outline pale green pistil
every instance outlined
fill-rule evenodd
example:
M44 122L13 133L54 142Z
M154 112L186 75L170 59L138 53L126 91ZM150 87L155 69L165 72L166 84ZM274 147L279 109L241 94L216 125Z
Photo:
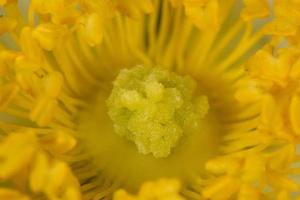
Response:
M150 68L139 66L134 68L122 70L113 84L113 88L110 96L107 101L110 117L114 123L115 132L119 135L135 143L139 153L146 154L152 153L154 157L159 158L167 157L171 151L178 143L179 139L192 133L199 127L199 121L208 113L209 105L206 96L195 97L196 83L191 78L178 76L174 73L162 70L158 68Z

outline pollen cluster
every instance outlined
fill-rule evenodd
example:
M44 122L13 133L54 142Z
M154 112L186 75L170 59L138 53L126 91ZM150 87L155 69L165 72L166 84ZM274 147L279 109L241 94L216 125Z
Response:
M199 128L199 122L207 113L209 106L206 96L193 97L196 89L196 83L190 77L180 77L174 73L162 70L158 68L150 68L139 66L134 68L122 70L117 78L114 82L114 87L107 102L109 109L109 115L114 123L114 129L117 134L134 142L139 152L143 154L153 154L154 157L159 158L168 156L173 148L178 144L179 139L192 133L195 129Z

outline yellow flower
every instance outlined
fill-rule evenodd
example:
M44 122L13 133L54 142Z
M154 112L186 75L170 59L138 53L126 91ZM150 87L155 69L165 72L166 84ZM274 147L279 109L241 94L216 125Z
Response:
M90 199L143 200L158 199L162 200L205 199L219 200L232 199L244 200L275 199L282 200L299 199L300 154L297 150L300 139L300 0L69 0L0 0L0 199L28 200L32 199L69 200Z

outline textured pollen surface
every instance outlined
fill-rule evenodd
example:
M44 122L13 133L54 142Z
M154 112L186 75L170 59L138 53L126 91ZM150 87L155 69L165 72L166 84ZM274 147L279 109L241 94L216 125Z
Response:
M195 98L196 83L191 78L178 76L174 73L162 70L158 68L150 68L140 66L130 69L125 69L120 72L113 84L113 89L107 101L109 115L114 123L115 132L119 135L135 143L139 153L146 154L153 154L154 157L159 158L167 157L170 153L172 148L176 146L180 138L189 134L193 133L195 129L199 127L199 122L207 113L209 106L206 96L200 96Z

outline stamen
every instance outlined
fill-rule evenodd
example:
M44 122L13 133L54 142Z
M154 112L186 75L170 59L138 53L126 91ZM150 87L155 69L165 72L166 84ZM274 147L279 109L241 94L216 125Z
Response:
M127 70L122 70L114 83L113 89L107 103L109 109L108 113L114 124L115 133L135 143L140 154L152 154L156 158L161 158L166 157L171 153L171 149L175 147L183 136L187 136L193 133L199 126L199 122L207 114L209 107L208 101L206 96L201 96L195 97L196 82L188 77L180 77L174 73L154 68L149 68L140 66Z

